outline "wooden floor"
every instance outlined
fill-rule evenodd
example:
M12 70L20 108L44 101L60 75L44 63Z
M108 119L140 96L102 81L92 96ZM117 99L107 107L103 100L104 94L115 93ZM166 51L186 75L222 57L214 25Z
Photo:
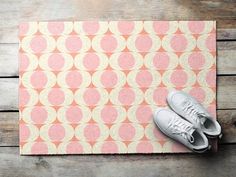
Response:
M236 176L236 0L206 0L202 1L192 0L104 0L30 0L0 0L0 177L23 177L40 176L47 177L60 176L64 177L68 176L103 177L123 176L132 177L177 176L221 177L226 176L231 177ZM180 154L174 155L168 154L162 155L158 154L154 155L103 155L49 156L20 156L18 145L18 62L17 54L18 50L17 27L19 23L24 21L75 20L98 20L103 20L217 20L217 41L218 55L217 62L218 66L217 71L217 79L218 83L217 96L217 107L218 119L223 128L224 137L219 143L219 149L218 153L201 154Z

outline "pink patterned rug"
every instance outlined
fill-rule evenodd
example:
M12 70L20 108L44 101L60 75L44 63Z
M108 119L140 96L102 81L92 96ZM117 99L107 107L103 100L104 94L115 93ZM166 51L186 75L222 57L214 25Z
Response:
M97 21L76 22L32 22L20 24L19 36L20 42L19 56L20 64L19 70L20 74L19 95L20 125L20 154L89 154L112 153L173 153L190 151L181 145L171 140L158 131L152 119L152 113L158 107L166 106L166 97L169 91L174 88L186 91L198 99L212 114L216 117L216 26L215 21Z

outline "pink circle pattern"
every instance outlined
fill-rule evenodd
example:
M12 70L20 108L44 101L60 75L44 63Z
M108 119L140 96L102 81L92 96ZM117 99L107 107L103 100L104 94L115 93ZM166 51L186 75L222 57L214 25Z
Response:
M215 116L215 97L209 98L205 88L211 89L215 95L216 68L215 55L215 23L205 22L189 22L184 29L189 31L188 36L180 29L172 30L175 22L152 22L151 30L145 31L144 22L128 22L130 21L101 23L99 22L88 21L80 23L83 33L79 34L74 30L76 21L70 25L63 22L38 22L43 24L35 29L35 23L25 23L20 26L20 39L21 45L19 58L20 62L20 77L27 81L20 82L19 98L20 118L20 149L22 154L54 154L125 153L129 152L134 153L177 152L186 152L187 150L167 138L154 127L151 118L153 109L160 106L166 106L165 98L171 88L169 82L175 89L186 89L192 95L202 102L207 98L212 101L206 106ZM108 99L103 105L99 104L105 98L103 92L93 84L94 81L84 87L83 70L77 71L79 67L74 63L71 67L63 54L66 48L67 54L74 59L77 54L84 54L80 64L93 80L97 70L101 70L100 67L107 66L102 72L99 78L96 82L100 82L101 88L105 88L108 94ZM131 81L126 78L130 70L134 70L137 64L134 50L128 51L134 48L144 58L153 49L155 53L151 59L152 65L161 75L161 80L151 92L147 92L157 81L150 68L143 64L133 77L132 83L136 85L131 87ZM64 82L74 95L73 100L67 101L67 91L56 84L50 85L50 76L45 68L49 68L56 76L66 71ZM47 107L52 107L56 110L65 107L64 121L58 118L49 125L48 132L40 133L42 126L47 124L51 113L47 111ZM98 107L103 106L100 112L101 122L97 122L83 111L83 106L87 107L91 112ZM126 76L125 81L116 95L117 104L110 100L112 91L120 81L120 72ZM187 61L184 65L177 61L177 65L173 65L171 58L171 52L179 57L187 53L188 55ZM55 48L55 52L47 56L46 61L41 63L41 58L37 64L30 57L40 57L49 48ZM119 52L117 63L112 64L100 57L101 52L108 56ZM155 41L153 35L160 36L161 40L169 36L169 44L162 42L160 48L153 48ZM86 137L86 143L80 140L75 131L76 127L83 124L86 119L85 125L81 136ZM85 89L81 98L85 105L77 105L75 94L78 89ZM122 44L118 37L120 35L127 41L136 36L133 44L126 43L125 48L120 51ZM137 109L133 109L133 104L137 102L139 95L137 95L136 88L142 91L142 97L146 96L143 101L138 103ZM45 89L49 90L44 98L49 100L47 106L40 101L41 95ZM26 109L33 106L30 113L31 124L25 119ZM119 120L121 116L119 110L119 106L124 108L126 116L125 120ZM116 136L112 136L111 128L115 125L119 122ZM193 38L197 44L192 51L187 50ZM92 45L95 35L100 36L100 40L93 49ZM190 67L197 77L196 81L191 82ZM129 110L134 110L132 122L127 115ZM136 124L143 127L144 135L138 136L140 132ZM88 38L91 43L85 43L82 34ZM170 149L164 149L166 143L172 144ZM64 42L58 42L59 36L64 36ZM53 37L56 43L50 43L49 37ZM142 29L138 34L134 34L141 25ZM134 148L130 146L132 142L137 142ZM43 34L39 31L48 31L48 34ZM27 37L31 37L30 41L23 39ZM108 29L112 23L113 30ZM206 54L213 56L208 59ZM29 51L23 46L29 46ZM199 73L205 71L205 76ZM169 47L172 51L165 51ZM32 91L37 93L36 98ZM103 131L108 131L106 136ZM49 137L49 142L44 140ZM203 45L200 49L197 45ZM28 71L32 71L30 77ZM104 125L106 129L102 130Z

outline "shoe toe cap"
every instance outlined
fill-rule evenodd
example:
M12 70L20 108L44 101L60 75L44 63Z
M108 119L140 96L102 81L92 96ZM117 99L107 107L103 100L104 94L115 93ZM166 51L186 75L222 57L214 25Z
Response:
M168 103L172 105L173 106L177 106L182 104L186 99L186 95L184 94L182 93L184 92L173 90L175 91L172 91L168 94L167 99Z
M169 122L172 118L173 117L173 113L170 110L162 108L163 109L159 108L161 109L157 109L154 114L154 120L158 127L166 128Z

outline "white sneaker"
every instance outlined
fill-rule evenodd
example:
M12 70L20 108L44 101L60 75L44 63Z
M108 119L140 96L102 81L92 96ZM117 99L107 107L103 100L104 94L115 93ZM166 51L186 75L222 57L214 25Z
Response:
M197 128L201 129L205 134L211 137L215 137L220 136L221 138L221 128L218 122L212 118L210 114L207 111L201 104L197 102L198 101L188 94L181 91L173 91L169 93L167 97L167 101L172 110L184 118L191 123Z
M154 121L158 127L164 134L173 139L183 144L187 147L195 152L205 152L209 147L209 145L208 140L204 134L200 129L196 129L192 124L182 118L171 110L167 109L158 109L155 113L154 117Z

